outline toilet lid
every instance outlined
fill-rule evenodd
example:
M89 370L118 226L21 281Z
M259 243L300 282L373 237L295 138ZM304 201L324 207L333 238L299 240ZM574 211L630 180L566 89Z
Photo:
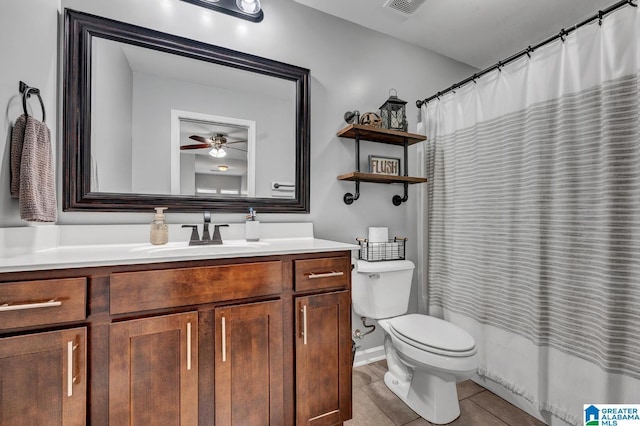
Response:
M435 353L456 356L464 356L471 355L476 352L475 342L472 336L464 330L456 325L438 318L419 314L408 314L388 320L394 335L408 344Z

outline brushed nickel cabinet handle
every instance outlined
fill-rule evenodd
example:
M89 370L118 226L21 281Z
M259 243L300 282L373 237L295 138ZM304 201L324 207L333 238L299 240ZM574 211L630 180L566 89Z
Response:
M303 305L302 311L303 323L303 332L302 330L303 344L307 346L307 306Z
M191 370L192 366L191 360L192 356L191 349L191 322L187 322L187 334L186 338L187 342L187 371Z
M75 351L80 346L73 341L68 341L67 344L67 396L72 398L73 394L73 386L77 381L78 378L76 374L76 370L74 369Z
M74 345L74 341L68 341L67 344L67 397L73 397L73 384L74 380L73 373L73 365Z
M28 303L11 305L7 303L0 304L0 312L14 311L32 309L54 307L61 306L63 302L52 299L46 302Z
M321 273L310 273L309 275L309 279L315 279L331 277L343 276L345 272L339 271L331 271L333 272Z
M221 323L222 343L222 362L226 362L226 323L224 315L221 319Z

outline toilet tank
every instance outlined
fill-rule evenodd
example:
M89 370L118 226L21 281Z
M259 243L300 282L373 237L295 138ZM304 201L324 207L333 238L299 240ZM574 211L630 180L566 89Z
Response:
M354 312L358 315L373 319L380 319L398 316L407 313L411 289L412 277L415 266L413 262L405 260L374 262L353 259L354 268L352 272L352 304Z

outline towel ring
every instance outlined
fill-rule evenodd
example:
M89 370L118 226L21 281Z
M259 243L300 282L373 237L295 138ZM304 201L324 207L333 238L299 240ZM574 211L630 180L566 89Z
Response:
M42 112L42 122L44 123L46 120L46 113L44 103L42 98L40 94L40 90L34 87L30 87L23 82L20 82L20 91L23 95L22 97L23 109L25 116L29 115L27 111L27 100L33 93L37 96L41 106Z

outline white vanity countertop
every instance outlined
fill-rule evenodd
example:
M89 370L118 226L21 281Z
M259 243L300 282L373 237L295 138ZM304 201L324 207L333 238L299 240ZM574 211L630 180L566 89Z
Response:
M261 228L262 237L259 242L248 242L244 240L244 224L233 224L228 228L220 228L224 245L187 246L191 229L181 229L180 225L170 225L170 241L167 245L156 246L144 241L149 235L149 225L94 225L44 226L0 229L0 272L10 272L133 264L277 255L359 249L358 245L313 238L313 224L302 223L290 224L274 224L262 223ZM209 231L213 235L213 225Z

